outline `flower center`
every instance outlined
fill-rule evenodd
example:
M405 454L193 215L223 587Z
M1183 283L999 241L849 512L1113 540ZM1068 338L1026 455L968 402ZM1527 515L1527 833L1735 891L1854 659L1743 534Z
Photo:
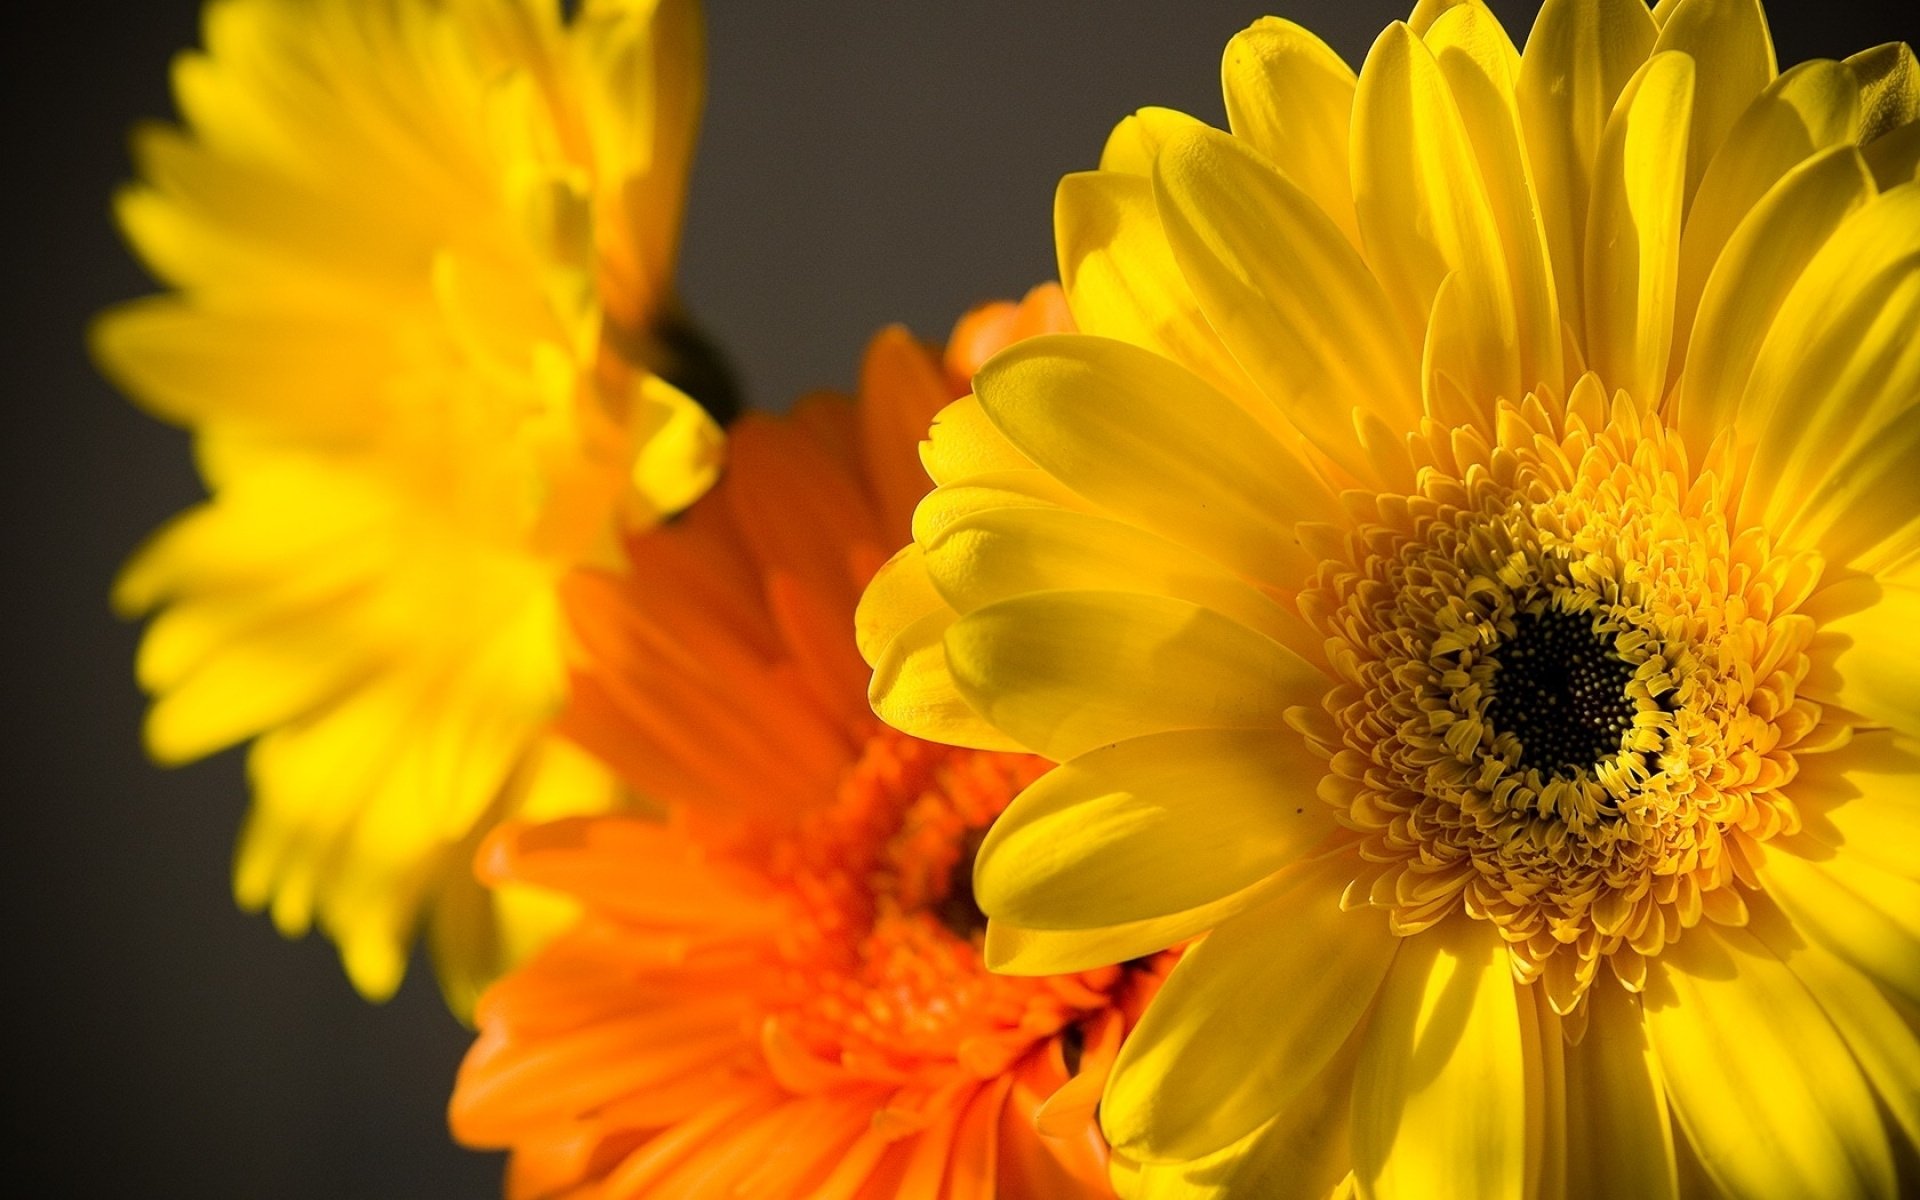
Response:
M994 1070L1131 995L1133 972L1114 966L1071 976L1033 978L996 975L987 970L981 952L985 921L973 899L972 866L987 826L1016 794L1049 767L1042 759L934 745L878 726L843 779L835 803L817 813L777 855L774 870L804 902L792 938L792 1008L776 1018L782 1029L827 1061L887 1064L886 1070L962 1056L981 1071Z
M1637 669L1594 629L1593 618L1551 607L1514 615L1514 632L1493 652L1492 698L1486 712L1493 730L1511 732L1521 744L1520 765L1549 777L1593 768L1620 750L1622 737L1630 729L1637 706L1626 690Z
M1325 634L1329 662L1341 679L1306 732L1330 754L1320 793L1357 837L1361 869L1349 892L1386 911L1395 932L1411 936L1458 912L1498 926L1521 980L1543 980L1556 1011L1574 1013L1603 963L1631 990L1642 984L1647 959L1703 919L1740 924L1763 841L1797 828L1799 816L1783 790L1797 772L1796 756L1842 744L1847 731L1801 695L1815 622L1798 610L1820 579L1816 557L1778 552L1761 531L1734 525L1721 466L1694 468L1656 411L1585 385L1564 405L1536 397L1501 407L1492 423L1429 427L1415 444L1421 467L1409 495L1382 495L1297 598L1302 614Z

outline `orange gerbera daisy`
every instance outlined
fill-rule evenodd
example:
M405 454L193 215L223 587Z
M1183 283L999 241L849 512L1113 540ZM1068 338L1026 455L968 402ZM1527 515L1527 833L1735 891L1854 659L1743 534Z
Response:
M964 392L975 366L1006 342L1068 322L1058 289L1047 287L1017 305L986 306L960 323L943 361L898 328L880 334L868 349L858 403L831 394L805 398L789 417L750 416L735 426L728 477L678 524L634 539L630 576L577 575L567 603L585 653L566 727L642 792L669 803L669 821L599 816L504 828L482 850L482 876L554 889L581 902L580 922L480 1000L480 1037L460 1071L450 1115L457 1138L476 1147L511 1147L510 1196L1106 1196L1106 1149L1092 1114L1121 1037L1158 984L1160 961L1036 979L990 975L982 959L983 920L971 897L971 860L987 824L1048 765L1036 757L943 747L888 730L872 718L852 629L855 604L887 547L905 539L924 481L911 450L937 409Z

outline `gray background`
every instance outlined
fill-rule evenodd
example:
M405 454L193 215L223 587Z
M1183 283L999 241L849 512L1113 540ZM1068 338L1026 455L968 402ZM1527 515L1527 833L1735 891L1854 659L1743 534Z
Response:
M235 912L227 888L228 849L245 801L238 754L164 773L141 759L130 664L136 632L111 618L104 599L114 568L148 530L199 495L182 435L139 416L92 373L80 348L84 319L105 304L150 290L107 223L108 192L127 173L123 132L135 118L171 114L164 78L168 56L197 39L196 5L185 0L102 4L7 4L8 264L6 486L8 685L3 863L10 1155L30 1194L59 1196L417 1198L497 1195L499 1159L455 1148L441 1116L454 1067L467 1042L418 967L394 1002L375 1009L354 997L325 942L284 943L263 920ZM1164 103L1219 123L1218 58L1227 37L1265 10L1309 23L1354 63L1402 5L1381 0L971 3L711 2L711 95L683 255L683 288L694 310L729 348L757 407L778 407L803 388L849 385L864 338L890 320L937 339L971 302L1020 292L1052 271L1049 212L1055 178L1091 164L1111 122L1137 106ZM1770 7L1782 61L1833 55L1917 33L1913 8L1785 0ZM1494 5L1520 34L1537 6L1519 0Z

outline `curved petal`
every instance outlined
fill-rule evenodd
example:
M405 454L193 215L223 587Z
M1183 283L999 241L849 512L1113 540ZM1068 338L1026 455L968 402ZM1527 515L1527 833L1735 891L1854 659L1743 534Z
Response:
M1884 986L1906 998L1909 1003L1920 1004L1920 883L1882 870L1843 852L1817 862L1771 846L1759 874L1764 886L1800 931L1821 943Z
M1476 0L1451 7L1422 34L1463 117L1505 253L1509 288L1516 315L1521 390L1525 393L1543 385L1557 393L1564 391L1563 331L1545 228L1526 154L1515 89L1519 57L1498 20L1485 4ZM1456 368L1453 372L1458 378L1471 378Z
M1920 65L1910 45L1894 41L1849 56L1844 62L1859 85L1861 118L1860 139L1863 144L1888 136L1895 131L1920 119Z
M1135 1165L1137 1178L1124 1193L1131 1200L1233 1200L1251 1195L1266 1200L1347 1200L1352 1196L1348 1141L1349 1114L1347 1101L1359 1039L1350 1039L1328 1066L1299 1086L1293 1103L1232 1144L1195 1160L1169 1163L1142 1162ZM1129 1162L1123 1153L1115 1161Z
M1023 509L1086 511L1087 503L1046 472L1030 465L1024 469L1000 470L964 477L942 485L923 498L913 514L912 533L917 543L924 547L939 539L952 524L988 512Z
M897 633L923 617L949 607L935 588L928 573L924 553L917 544L904 547L880 567L863 592L855 611L854 628L856 645L869 667L877 664L887 645Z
M318 314L216 313L199 310L179 296L155 296L116 306L97 318L87 332L92 358L119 388L162 419L178 423L252 427L322 442L344 442L370 435L379 425L384 381L398 366L360 344L362 325ZM267 377L275 381L272 387L258 386Z
M1288 883L1268 901L1231 919L1186 953L1123 1046L1102 1105L1102 1122L1115 1148L1141 1160L1197 1159L1237 1141L1273 1117L1326 1098L1313 1095L1309 1086L1334 1061L1370 1008L1402 941L1389 933L1383 915L1371 910L1343 911L1338 900L1356 865L1349 855L1336 855L1291 869Z
M1648 1042L1638 998L1605 979L1588 991L1588 1026L1582 1041L1564 1047L1568 1149L1566 1175L1569 1200L1603 1200L1627 1196L1660 1200L1678 1195L1674 1145L1665 1092Z
M601 270L608 278L600 293L609 298L611 318L628 330L644 328L644 315L631 310L631 296L662 297L671 287L688 174L705 93L705 32L701 6L688 0L659 0L645 5L590 5L575 19L573 50L583 88L581 114L591 143L606 217L599 221Z
M1680 0L1666 17L1652 53L1680 51L1695 62L1697 85L1688 136L1685 193L1691 199L1708 165L1734 125L1755 98L1775 78L1776 66L1770 33L1760 0Z
M1325 677L1278 643L1206 608L1162 597L1110 592L1044 592L1001 602L970 613L946 631L946 658L961 696L992 725L1036 752L1060 762L1107 743L1175 729L1246 728L1281 730L1287 707L1318 702L1328 685Z
M1170 137L1201 125L1197 119L1180 111L1149 105L1121 120L1109 134L1098 165L1100 172L1140 176L1147 175L1161 147Z
M1527 1089L1518 998L1506 948L1492 925L1460 916L1402 941L1365 1033L1352 1094L1354 1172L1362 1195L1369 1198L1518 1200L1525 1187L1527 1152Z
M1281 876L1266 878L1229 896L1171 916L1078 930L1034 930L990 919L982 954L991 971L1020 976L1070 974L1139 958L1178 944L1214 928L1233 915L1260 902L1285 879Z
M1738 118L1707 166L1692 197L1682 238L1680 278L1676 306L1676 345L1685 344L1694 326L1695 313L1709 276L1738 226L1788 171L1823 151L1855 141L1860 125L1858 90L1853 74L1842 64L1828 60L1814 60L1797 65L1771 82Z
M1894 1173L1885 1136L1872 1097L1842 1040L1809 994L1784 964L1744 930L1702 923L1664 950L1650 971L1642 1002L1649 1037L1671 1105L1707 1174L1723 1193L1738 1200L1794 1195L1894 1196Z
M1920 317L1920 182L1885 192L1852 214L1809 263L1782 304L1756 357L1741 402L1739 423L1756 438L1748 477L1767 483L1744 489L1739 516L1743 525L1761 521L1788 546L1816 548L1832 563L1852 563L1904 529L1920 506L1920 477L1910 467L1920 441L1920 344L1909 335Z
M1527 156L1515 83L1521 60L1495 14L1478 1L1449 10L1423 35L1466 122L1503 246L1507 260L1507 278L1519 327L1519 359L1523 391L1546 386L1555 393L1565 389L1565 352L1558 295L1553 286L1553 263L1549 262L1546 222Z
M1882 582L1876 602L1859 611L1825 621L1821 626L1821 636L1847 640L1850 644L1837 656L1838 682L1831 697L1854 712L1910 733L1920 734L1920 679L1913 668L1915 654L1920 652L1920 571L1913 571L1910 577ZM1820 690L1809 686L1810 695Z
M924 563L933 585L956 611L966 612L1029 592L1089 589L1139 592L1182 599L1216 611L1307 656L1318 654L1322 636L1268 595L1204 556L1125 522L1095 514L1037 505L980 510L957 518L925 541Z
M976 396L970 395L949 404L937 414L919 450L922 466L934 484L946 485L971 476L993 473L1034 469L1034 464L1014 447L987 418Z
M1735 421L1756 354L1780 307L1806 266L1841 225L1874 195L1872 180L1856 151L1843 145L1817 155L1791 171L1751 209L1718 252L1711 277L1704 280L1686 354L1677 421L1692 454L1704 456L1715 438Z
M1179 730L1096 749L1057 768L1022 792L989 829L975 864L975 900L988 916L1033 929L1082 929L1158 918L1210 903L1285 868L1335 830L1330 812L1312 792L1327 763L1288 730Z
M1584 274L1587 362L1611 390L1623 389L1643 403L1657 402L1664 394L1671 345L1685 183L1685 159L1678 151L1687 138L1695 80L1693 61L1681 53L1665 52L1650 58L1622 93L1603 134L1594 165L1594 183L1586 233Z
M1909 736L1887 730L1857 731L1843 751L1804 762L1791 794L1803 818L1802 836L1908 879L1920 879L1920 790L1914 785L1920 778L1920 742Z
M1293 22L1265 16L1229 40L1222 61L1223 92L1230 130L1280 169L1357 246L1361 243L1354 211L1349 163L1349 129L1356 79L1350 67L1317 36Z
M1526 43L1516 90L1528 154L1544 219L1563 320L1574 330L1584 329L1583 263L1589 201L1602 134L1620 93L1651 52L1659 31L1643 0L1545 0Z
M1138 175L1104 171L1066 175L1058 184L1053 210L1059 274L1080 331L1153 349L1187 367L1217 389L1229 395L1250 395L1253 389L1246 376L1208 322L1174 258L1154 203L1150 161Z
M1920 1067L1920 1039L1911 1023L1867 976L1816 942L1800 936L1782 913L1771 904L1752 904L1750 931L1793 972L1831 1021L1883 1103L1910 1142L1920 1144Z
M1154 166L1155 196L1174 254L1208 319L1270 401L1307 439L1356 479L1375 480L1379 472L1355 436L1354 409L1365 408L1396 430L1412 430L1418 420L1418 358L1415 346L1392 319L1386 296L1353 246L1307 194L1227 134L1202 129L1171 140Z
M1523 393L1519 349L1520 333L1500 231L1466 124L1432 52L1405 25L1395 24L1376 40L1360 75L1354 110L1354 186L1356 209L1370 264L1407 332L1423 333L1442 281L1455 274L1480 334L1469 348L1469 376L1460 380L1478 394L1518 399Z
M984 367L976 381L977 396L990 419L1020 450L1072 490L1127 520L1196 549L1248 577L1280 586L1295 586L1314 561L1293 535L1299 521L1340 521L1338 506L1314 474L1243 409L1176 364L1139 347L1084 335L1035 337L1002 353Z
M950 670L944 638L958 616L944 606L899 629L878 655L869 689L869 702L875 714L892 727L922 739L982 749L1016 751L1026 747L982 717L968 702L959 689Z

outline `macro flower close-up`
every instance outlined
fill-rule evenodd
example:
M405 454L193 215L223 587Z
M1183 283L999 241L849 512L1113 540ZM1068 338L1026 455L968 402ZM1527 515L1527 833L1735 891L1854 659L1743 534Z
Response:
M556 890L581 904L583 918L480 999L477 1040L453 1093L452 1128L465 1143L510 1147L509 1196L1052 1197L1109 1196L1106 1150L1092 1118L1107 1064L1169 963L1166 957L1043 979L990 975L981 959L982 918L970 898L973 849L1002 806L1048 767L1037 758L934 746L879 726L869 711L851 621L860 590L926 488L913 449L933 412L959 393L985 354L1029 333L1063 327L1064 302L1050 286L1020 304L982 307L958 326L943 360L896 327L870 343L857 402L829 393L802 398L788 417L745 416L733 429L727 476L679 522L632 540L632 574L576 576L566 595L585 661L561 726L671 812L669 821L613 815L502 828L481 851L486 876Z
M235 895L293 936L317 923L336 943L355 987L378 999L398 987L415 934L425 928L450 1001L460 1009L550 918L540 901L488 900L467 870L477 836L508 814L602 810L618 799L610 779L544 730L565 698L565 651L555 587L570 566L607 559L624 529L647 526L696 497L717 469L719 430L670 379L688 367L671 285L683 190L701 98L699 13L690 0L593 0L570 19L537 1L218 0L205 10L205 49L180 56L172 72L181 125L147 124L133 138L139 180L117 196L118 223L153 273L175 290L111 309L92 331L101 368L157 416L189 426L211 499L164 527L127 567L114 588L123 612L152 615L137 661L141 685L154 696L145 739L158 760L186 762L250 737L253 801L235 858Z
M1039 754L1061 765L1017 797L983 843L975 883L990 964L1019 974L1091 969L1197 937L1122 1050L1099 1111L1125 1195L1600 1196L1893 1196L1913 1187L1920 1134L1920 703L1911 667L1920 617L1920 182L1920 68L1900 43L1778 70L1764 12L1750 0L1549 0L1520 49L1485 5L1428 1L1380 34L1357 73L1302 25L1263 18L1229 42L1222 67L1229 132L1166 109L1143 109L1114 130L1096 170L1062 180L1055 212L1060 271L1079 333L1031 339L994 358L935 424L923 457L937 486L860 609L876 711L905 733L963 746Z
M14 5L14 386L13 787L13 1172L31 1195L397 1200L1893 1200L1920 1193L1920 11L1853 0L1327 0L878 5L853 0L151 0L136 6Z

